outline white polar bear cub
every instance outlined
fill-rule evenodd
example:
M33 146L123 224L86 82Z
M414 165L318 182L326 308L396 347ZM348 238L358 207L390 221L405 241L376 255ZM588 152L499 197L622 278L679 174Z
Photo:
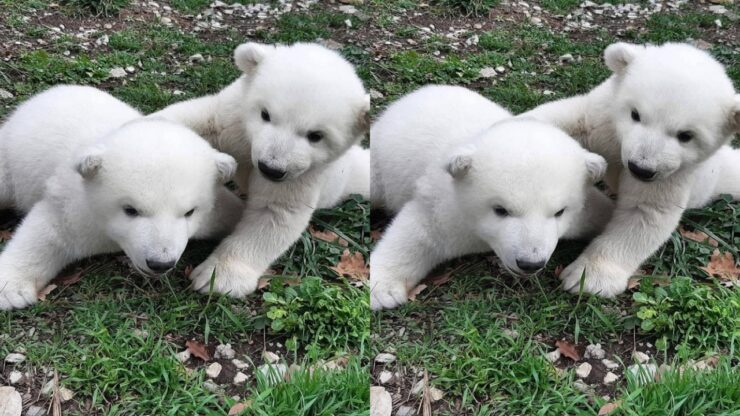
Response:
M661 46L640 46L617 42L605 50L605 63L615 74L588 94L545 104L521 115L555 124L576 138L588 149L604 156L609 164L606 180L609 187L618 194L617 207L604 233L595 239L575 262L568 266L560 276L566 289L578 292L581 276L585 273L584 291L607 297L615 296L626 290L629 278L649 256L665 242L677 225L685 208L701 206L721 194L729 194L740 200L740 152L726 145L731 137L740 130L740 99L723 67L707 53L688 45L667 43Z
M578 143L558 129L541 122L512 118L509 112L474 92L461 87L427 86L402 98L387 109L371 129L372 203L392 211L400 211L371 255L371 305L372 309L391 308L406 302L407 292L429 273L440 262L464 255L494 250L507 270L518 275L535 272L544 267L560 238L584 238L600 232L609 218L613 205L612 201L593 186L606 171L606 162L602 157L584 150Z
M174 267L190 237L207 238L225 235L239 220L244 204L222 185L236 172L236 162L231 156L215 151L207 142L185 127L168 121L143 119L137 111L106 93L90 87L60 86L36 95L17 109L0 129L0 207L17 209L27 215L0 256L0 310L24 307L36 301L37 290L43 287L68 263L95 254L124 251L138 271L146 276L161 273Z
M217 148L234 156L239 164L235 181L248 198L242 220L233 233L218 246L212 255L191 274L194 288L206 292L215 269L214 290L236 297L247 295L256 289L259 278L272 263L299 238L316 208L332 206L351 192L369 196L369 153L356 145L367 134L370 99L352 65L335 52L318 45L297 43L291 46L269 46L247 42L235 49L234 60L244 75L217 94L174 104L153 115L185 124L201 134Z

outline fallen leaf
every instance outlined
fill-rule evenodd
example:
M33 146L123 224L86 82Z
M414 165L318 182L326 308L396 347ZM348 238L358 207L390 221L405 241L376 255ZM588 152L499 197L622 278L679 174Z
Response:
M614 402L610 402L603 405L600 409L598 413L598 416L603 416L608 415L620 407L621 403L621 401L616 401Z
M416 296L422 292L423 290L427 288L427 284L420 284L418 285L408 292L407 296L409 301L414 301L416 300Z
M311 235L315 238L323 241L330 242L338 242L338 244L345 247L348 246L348 242L344 239L340 237L335 233L328 230L324 231L320 231L315 228L311 225L308 230Z
M444 284L445 284L451 280L452 271L433 276L426 279L425 280L429 283L434 286L440 286Z
M210 361L210 356L205 345L197 341L193 340L188 340L185 345L188 351L193 355L205 361Z
M9 241L12 237L13 236L13 232L10 230L0 230L0 242Z
M57 285L53 284L49 284L40 291L39 291L37 295L37 299L40 301L44 301L46 300L46 296L52 292L53 290L57 288Z
M371 230L370 236L372 241L379 241L383 234L382 231L375 229L377 230Z
M628 282L628 289L634 289L640 286L640 284L641 278L637 277L631 277Z
M228 413L228 416L235 416L240 414L241 413L245 410L251 407L252 402L251 400L247 400L247 401L234 404L230 409Z
M562 265L557 265L554 271L554 276L557 278L559 278L565 267Z
M367 281L370 273L369 268L366 264L363 256L361 252L350 253L349 249L345 249L340 259L339 263L335 266L330 268L336 272L339 276L346 276L352 279L360 281Z
M192 273L194 269L194 266L192 265L187 265L184 270L184 276L187 278L189 278Z
M716 248L710 258L709 262L705 267L700 267L711 276L716 276L723 280L737 280L740 276L740 269L735 262L731 253L728 252L722 253Z
M81 280L82 271L78 271L64 276L59 276L51 281L58 284L58 285L67 286L73 285Z
M575 361L580 360L580 356L575 346L567 341L563 340L556 341L556 346L561 353L563 355Z
M718 247L718 242L714 239L710 237L705 233L701 231L687 231L682 224L679 228L679 232L684 238L701 243L706 242L714 247Z

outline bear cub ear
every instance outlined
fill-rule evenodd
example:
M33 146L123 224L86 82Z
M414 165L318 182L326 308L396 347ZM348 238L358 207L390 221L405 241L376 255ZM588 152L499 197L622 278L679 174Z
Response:
M607 163L605 159L601 156L597 154L589 152L585 152L585 163L588 177L589 181L593 184L601 180L605 176L607 168Z
M728 123L730 127L730 134L736 133L734 134L740 133L740 94L735 94L734 106L731 108Z
M274 47L253 42L249 42L239 45L234 52L234 60L237 67L245 74L252 74L263 60Z
M79 159L75 165L75 169L84 179L91 179L98 173L102 166L102 149L98 148L91 148L84 153Z
M356 136L362 136L366 135L369 131L371 123L370 122L370 97L368 93L364 97L362 104L358 109L355 123L354 130Z
M235 159L231 156L227 154L220 152L216 152L215 156L215 160L217 172L217 178L220 183L224 184L232 180L236 172L237 168L237 163Z
M471 169L473 162L473 155L474 149L471 147L466 147L456 151L447 163L446 169L453 178L458 179L465 177Z
M616 74L623 74L628 65L634 60L639 50L640 46L622 42L618 42L610 45L604 50L604 59L607 66Z

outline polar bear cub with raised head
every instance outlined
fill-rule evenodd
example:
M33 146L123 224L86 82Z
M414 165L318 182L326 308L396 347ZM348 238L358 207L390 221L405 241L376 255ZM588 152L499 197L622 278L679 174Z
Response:
M17 109L0 129L0 207L15 209L28 214L0 255L0 309L22 308L35 302L38 290L47 284L67 264L95 254L123 251L131 260L136 270L145 275L162 273L174 267L190 238L220 237L229 232L239 220L244 203L222 186L236 171L236 161L230 156L216 151L204 140L187 128L168 121L143 119L137 111L106 93L90 87L60 86L36 95Z
M665 242L676 227L685 208L701 206L721 194L729 194L740 200L740 153L726 144L740 129L740 99L723 67L707 53L689 45L669 43L661 46L616 43L605 49L605 63L613 72L612 76L588 94L545 104L521 115L555 124L576 138L584 147L605 157L609 164L606 182L618 195L616 210L604 233L595 239L575 262L568 266L560 276L566 289L578 291L581 278L585 271L584 291L612 298L626 290L629 278L649 256Z
M194 129L219 149L234 156L240 164L235 179L241 191L248 195L246 208L242 220L232 235L225 239L212 255L190 275L195 288L206 292L215 269L214 290L237 297L247 295L256 289L259 278L272 263L299 238L316 208L332 206L350 193L369 194L369 153L357 146L369 128L370 99L352 65L335 52L318 45L300 43L289 46L274 46L246 43L235 49L234 60L244 75L217 94L175 104L153 115L182 123Z
M406 302L407 292L441 262L464 255L494 250L507 270L517 275L533 273L544 267L560 238L584 238L599 233L609 218L613 205L612 201L593 186L606 171L606 162L602 157L584 150L578 143L558 129L538 121L513 119L509 112L474 92L460 87L428 86L403 97L388 108L371 129L372 199L374 205L398 213L371 255L371 305L373 309L390 308Z

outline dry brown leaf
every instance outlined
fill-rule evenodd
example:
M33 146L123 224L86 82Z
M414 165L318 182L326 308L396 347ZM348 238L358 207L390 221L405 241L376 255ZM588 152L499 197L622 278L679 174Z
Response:
M407 296L409 301L415 301L417 295L427 288L427 284L419 284L408 292Z
M608 415L620 407L621 403L621 401L616 401L614 402L610 402L603 405L600 409L598 413L598 416L604 416Z
M740 278L740 269L735 262L731 253L728 252L722 253L716 248L710 258L709 262L705 267L700 267L711 276L716 276L723 280L736 280Z
M702 243L705 242L715 247L718 247L718 242L714 239L710 237L705 233L701 231L687 231L682 224L679 228L679 233L686 239Z
M370 273L369 268L366 264L363 256L360 252L350 253L349 249L345 249L340 259L339 263L335 266L330 268L336 272L339 276L346 276L352 279L360 281L367 281Z
M37 299L40 301L45 301L48 294L50 294L53 290L57 288L57 284L49 284L40 291L39 291L37 295Z
M382 236L382 232L383 231L375 229L377 230L371 230L370 236L372 241L379 241Z
M234 416L238 415L251 407L252 402L251 400L247 400L247 401L234 404L230 409L228 413L228 416Z
M10 230L0 230L0 242L9 241L12 237L13 236L13 232Z
M581 357L580 356L576 348L576 346L564 340L556 340L556 346L561 353L563 355L575 361L579 361Z
M206 362L210 360L210 356L208 352L207 347L203 344L197 341L193 340L188 340L185 345L188 351L193 355L201 359Z
M194 266L192 265L187 265L184 270L184 276L187 278L189 278L192 273L194 269Z
M640 286L640 284L641 278L637 277L631 277L628 282L628 289L634 289Z
M447 283L451 280L452 271L450 271L445 273L433 276L426 279L425 280L430 284L434 286L439 286L443 285Z
M323 241L330 242L336 242L340 245L344 247L348 247L348 242L344 239L340 237L335 233L328 230L324 231L320 231L316 229L313 225L310 225L308 230L311 235L315 238Z
M562 265L557 265L555 269L554 270L554 276L557 278L559 278L565 267Z
M258 284L257 288L258 290L266 288L268 286L269 286L271 279L270 277L262 277L258 280Z
M64 276L59 276L51 281L62 286L69 286L75 284L81 280L82 271L78 271Z

